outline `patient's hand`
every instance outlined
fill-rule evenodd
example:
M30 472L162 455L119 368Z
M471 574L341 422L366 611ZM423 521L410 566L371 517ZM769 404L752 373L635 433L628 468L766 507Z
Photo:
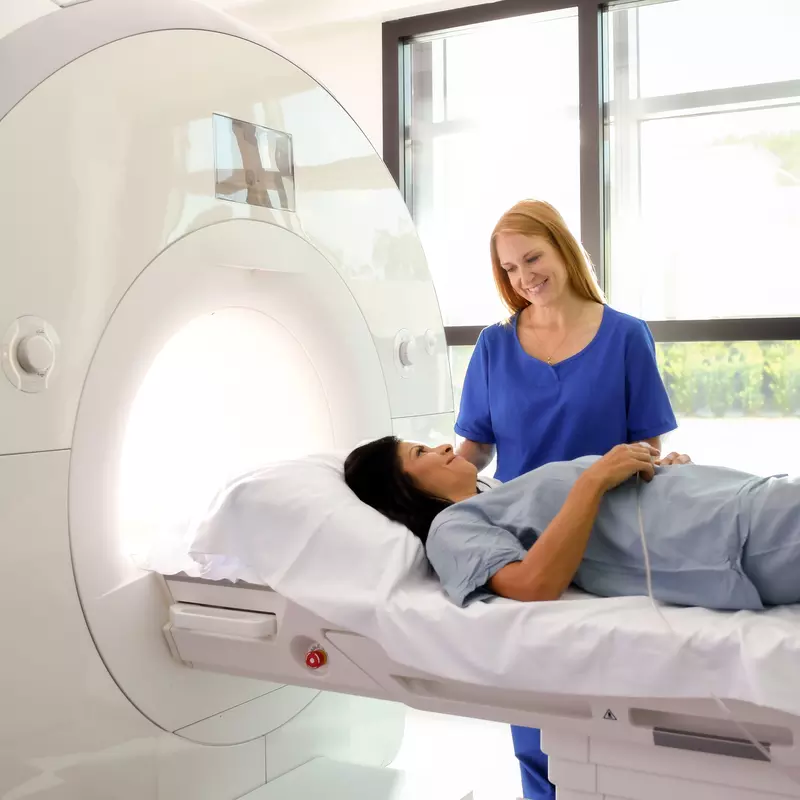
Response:
M657 466L665 466L687 464L692 463L691 459L688 455L675 452L672 452L655 462Z

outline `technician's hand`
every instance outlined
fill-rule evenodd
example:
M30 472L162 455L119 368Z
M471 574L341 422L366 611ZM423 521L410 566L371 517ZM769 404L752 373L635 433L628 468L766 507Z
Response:
M651 481L655 473L655 462L659 455L659 451L647 443L618 445L596 462L586 471L587 475L591 473L599 480L603 490L607 491L614 488L632 476L638 474L646 481Z
M692 463L691 459L688 455L675 452L672 452L655 462L659 466L665 466L687 464Z

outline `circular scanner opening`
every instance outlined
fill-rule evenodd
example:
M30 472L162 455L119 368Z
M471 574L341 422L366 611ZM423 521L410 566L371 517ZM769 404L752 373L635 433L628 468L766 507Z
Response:
M302 345L285 327L258 311L237 308L220 310L193 320L168 341L155 360L133 402L123 446L120 469L119 508L123 548L140 565L167 572L171 562L180 567L192 523L229 481L244 473L275 462L333 448L333 432L324 388Z

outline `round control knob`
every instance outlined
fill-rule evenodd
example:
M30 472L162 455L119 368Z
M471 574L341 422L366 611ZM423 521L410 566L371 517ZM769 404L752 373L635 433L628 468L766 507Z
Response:
M436 336L433 331L427 330L425 334L425 349L428 355L432 355L435 351L436 347Z
M414 338L408 339L410 340L402 341L399 346L399 353L398 353L400 362L403 367L409 367L413 365L416 359L416 352L417 346Z
M306 655L305 660L306 666L310 669L315 670L321 668L327 663L327 655L324 649L320 648L312 648Z
M30 394L42 392L48 389L48 385L56 368L60 345L59 337L53 326L39 316L25 315L14 320L0 339L0 370L17 390Z
M16 348L16 359L21 369L29 375L44 375L52 368L54 360L54 348L49 339L41 331L20 340Z

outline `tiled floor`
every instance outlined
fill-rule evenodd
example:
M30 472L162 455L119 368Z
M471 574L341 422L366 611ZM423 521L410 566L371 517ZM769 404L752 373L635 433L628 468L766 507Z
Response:
M443 800L460 800L464 795L461 789L465 780L473 792L473 800L515 800L522 795L518 764L514 754L509 726L480 720L459 718L408 709L406 731L401 749L391 766L407 771L420 771L430 775L438 782L443 781L447 786L449 775L454 791L453 798L443 796Z

